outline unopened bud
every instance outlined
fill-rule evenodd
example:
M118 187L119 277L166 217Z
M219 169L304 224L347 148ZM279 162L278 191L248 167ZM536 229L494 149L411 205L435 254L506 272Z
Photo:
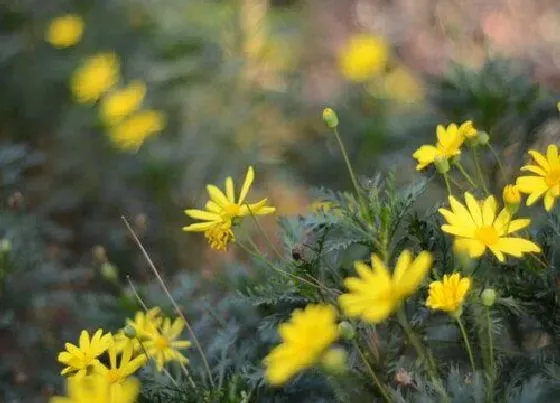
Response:
M5 238L0 240L0 253L7 253L11 251L12 247L12 241L9 239Z
M101 265L101 275L106 279L110 281L116 281L118 278L118 272L116 267L111 264L107 262Z
M449 170L450 168L448 160L446 157L439 156L435 158L434 163L435 166L438 173L442 174L446 174Z
M327 351L323 356L321 360L321 364L326 371L333 374L342 374L346 372L348 368L347 361L348 356L345 350L338 348L334 348Z
M355 330L351 323L350 323L346 321L342 321L338 326L339 330L341 336L344 340L349 341L353 340L355 336Z
M479 133L478 140L478 144L481 145L487 145L489 142L490 138L488 134L486 132L480 131Z
M98 262L103 262L101 263L107 262L107 257L105 248L102 246L96 246L93 248L93 252L94 259Z
M489 307L493 306L496 300L497 296L497 295L494 289L490 288L486 288L481 294L481 298L483 305Z
M505 205L512 214L514 214L518 211L521 200L521 195L517 186L518 185L506 185L503 190L503 200Z
M136 338L137 334L136 330L135 329L132 325L126 325L123 330L124 335L128 338L131 339L132 339Z
M325 108L323 111L323 120L328 127L332 129L336 128L339 124L339 120L337 115L335 111L331 108Z

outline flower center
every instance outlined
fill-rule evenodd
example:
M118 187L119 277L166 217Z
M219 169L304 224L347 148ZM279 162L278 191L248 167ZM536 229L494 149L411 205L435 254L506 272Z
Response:
M107 379L109 383L115 383L119 381L121 377L118 369L110 369L107 374Z
M498 234L494 228L490 226L486 226L480 228L476 230L475 234L475 238L481 242L487 247L490 247L494 245L498 242L499 238Z
M560 184L560 166L556 167L555 167L548 171L548 172L545 178L545 181L549 187L552 187L557 185Z
M226 250L229 242L235 240L234 235L229 225L216 225L205 232L205 236L208 240L210 244L211 248L218 250Z
M167 349L169 345L169 343L167 339L165 337L161 336L156 336L154 341L154 345L156 349L162 351Z

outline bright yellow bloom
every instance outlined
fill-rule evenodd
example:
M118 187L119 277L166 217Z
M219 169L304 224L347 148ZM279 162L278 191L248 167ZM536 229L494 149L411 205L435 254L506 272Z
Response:
M277 346L265 357L264 362L266 367L265 376L266 380L273 385L280 385L285 383L299 372L319 362L329 346L339 337L339 329L335 322L336 314L334 307L327 305L308 305L303 309L296 309L292 314L290 321L279 325L278 330L282 343Z
M45 40L51 44L54 48L65 48L77 44L82 38L84 27L84 22L81 16L76 14L68 14L56 18L52 20L45 34Z
M141 350L141 348L139 340L144 340L157 333L157 330L163 321L163 317L161 317L161 310L158 306L150 309L146 312L140 311L135 314L134 320L126 318L126 325L131 326L136 333L136 338L130 338L125 334L123 328L114 336L118 351L122 351L129 345L133 346L133 351L137 352Z
M146 363L147 359L144 353L132 358L134 353L132 345L129 345L125 347L120 358L120 361L117 365L117 354L118 350L114 340L110 340L108 351L109 359L109 367L102 365L98 366L96 369L98 375L106 378L112 389L119 389L124 381Z
M503 208L496 217L498 205L493 196L489 196L485 201L477 201L472 194L466 191L465 196L466 207L452 196L449 196L451 210L439 209L439 211L444 217L447 223L442 226L442 231L456 235L455 246L458 250L467 251L471 258L480 257L487 248L497 257L499 261L504 261L504 253L517 257L522 257L523 253L534 252L539 252L540 248L533 242L525 239L506 236L527 227L530 223L529 219L513 219L510 210Z
M537 165L527 165L522 167L520 171L526 171L536 174L531 176L522 176L517 179L517 185L520 192L529 194L527 201L528 206L534 204L544 193L544 203L546 211L552 211L556 200L560 195L560 158L557 145L548 145L546 156L534 150L530 150L529 153L533 158Z
M351 37L348 43L339 56L339 62L342 75L349 80L359 82L367 81L385 68L389 57L389 48L385 39L367 34L358 34Z
M165 117L161 112L154 110L142 110L129 117L123 121L112 127L109 131L109 136L113 144L122 150L131 151L137 151L147 138L161 131L165 126Z
M406 69L402 67L398 67L387 74L384 80L384 88L388 97L397 101L405 103L417 102L423 98L424 92L423 88L419 81Z
M503 200L505 204L515 205L520 203L521 199L521 195L519 191L519 189L517 185L506 185L503 189Z
M49 403L135 403L138 396L140 388L140 384L138 380L134 378L129 378L125 380L117 387L113 384L109 383L105 377L101 376L88 376L84 378L70 377L67 382L68 396L64 397L59 396L50 398Z
M371 267L359 261L355 262L355 268L358 273L359 277L346 278L344 282L349 291L339 297L339 302L342 309L348 317L358 317L369 323L380 323L392 314L407 297L414 293L421 284L432 265L432 255L424 250L414 260L411 251L403 250L398 259L392 276L385 264L374 254L371 258Z
M459 133L466 139L473 140L477 138L478 136L478 129L474 128L472 120L466 120L458 129Z
M88 57L85 61L78 69L73 72L71 79L71 89L74 96L79 103L94 103L107 91L117 83L119 76L119 62L116 53L101 53Z
M139 81L134 81L126 88L118 90L112 92L102 99L100 106L100 119L107 125L114 125L138 109L141 105L146 93L146 83Z
M430 284L428 297L426 301L426 305L433 310L441 310L453 316L459 316L462 309L462 305L468 292L471 287L471 279L468 277L462 277L458 272L449 276L444 274L443 281L434 281Z
M84 330L80 334L78 346L69 343L65 343L65 347L66 351L59 353L58 357L58 361L68 366L61 371L62 375L74 373L78 377L83 377L100 364L97 357L108 349L112 337L110 333L104 335L100 328L91 338L88 332Z
M177 340L184 328L184 323L182 319L178 318L172 323L170 318L165 318L161 327L157 333L151 335L143 344L150 358L154 359L158 371L162 371L165 363L171 361L177 361L183 363L188 363L188 359L178 350L188 348L192 343L186 340Z
M267 198L255 203L249 203L245 201L247 195L254 180L255 175L254 170L250 165L247 172L244 183L240 191L239 197L236 199L234 184L231 177L226 178L226 191L225 195L216 185L207 185L207 190L211 199L206 203L205 210L188 209L184 211L189 217L202 221L183 228L184 231L204 232L212 247L216 249L225 249L228 242L235 239L231 229L235 220L250 215L263 215L270 214L275 212L275 208L267 205Z
M455 124L449 124L446 129L443 125L438 125L436 130L437 142L435 146L429 145L423 145L417 149L413 156L418 162L416 169L418 171L423 170L426 166L435 162L436 158L444 158L448 159L454 156L462 154L460 148L463 143L465 138L463 134Z

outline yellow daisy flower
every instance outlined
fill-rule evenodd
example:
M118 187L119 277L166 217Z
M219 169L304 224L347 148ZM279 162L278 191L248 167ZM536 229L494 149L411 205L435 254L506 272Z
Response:
M146 84L141 81L134 81L126 88L114 91L103 98L100 104L100 117L103 123L107 125L114 125L138 109L141 105L146 93Z
M141 354L132 359L134 353L132 345L129 345L124 348L120 357L120 361L117 365L117 356L118 350L114 340L111 340L108 347L109 367L102 365L98 366L96 369L97 374L106 378L107 382L111 385L111 388L116 389L120 388L124 381L146 363L147 359L146 354Z
M351 37L346 46L340 54L339 59L340 69L343 76L350 81L361 82L366 81L370 79L385 68L389 57L389 48L387 42L383 38L374 36L367 34L358 34Z
M354 264L359 277L346 278L344 282L349 291L339 297L339 302L342 309L348 317L358 317L369 323L379 323L383 321L398 309L399 305L409 296L414 293L421 284L432 265L432 255L425 251L419 253L414 260L411 251L403 250L398 259L392 276L385 264L378 256L372 255L371 259L372 263L371 267L359 261Z
M143 110L136 113L109 129L109 136L113 144L120 149L127 151L137 151L147 138L161 131L165 126L165 116L161 112L154 110Z
M80 334L78 346L69 343L65 343L65 347L66 351L59 353L58 357L58 361L68 366L61 371L62 375L75 373L76 377L82 377L88 374L89 371L100 365L97 357L107 350L112 337L110 333L104 335L100 328L91 338L88 332L84 330Z
M67 380L67 389L68 397L57 396L50 398L49 403L135 403L140 390L140 382L134 378L129 378L125 380L116 388L102 376L88 376L84 378L71 377Z
M119 62L116 53L100 53L87 58L85 61L72 75L71 80L71 89L74 96L79 103L94 103L107 91L117 83L119 76Z
M84 22L81 16L76 14L68 14L56 18L51 21L45 34L45 40L51 44L54 48L66 48L76 44L81 40L84 28Z
M412 156L418 161L416 168L417 172L423 170L426 166L435 162L436 158L444 158L448 159L461 154L461 150L460 149L463 144L465 138L462 131L454 124L449 124L446 129L443 125L438 125L436 130L437 142L435 146L429 145L424 145L418 148Z
M546 211L552 211L556 200L560 195L560 158L557 145L552 144L548 146L546 156L534 150L528 152L535 161L537 165L527 165L522 167L520 171L526 171L536 174L529 176L522 176L517 179L517 185L520 192L529 194L527 201L528 206L534 203L544 195L544 203Z
M471 287L472 280L468 277L462 277L458 272L449 276L444 274L443 281L434 281L430 284L429 289L428 297L426 301L426 305L433 310L440 310L457 317L459 316L462 310L462 306L466 296Z
M496 215L498 207L493 195L482 201L477 201L472 194L466 191L465 196L466 207L452 196L448 196L451 210L438 209L447 222L442 227L443 231L456 236L455 247L459 250L466 251L471 258L480 257L488 247L499 261L504 261L504 253L520 258L524 253L533 252L539 252L540 248L533 242L522 238L512 237L508 235L527 227L530 223L530 219L513 219L510 211L504 208Z
M143 340L157 333L157 330L163 321L163 317L161 317L161 310L158 306L150 309L146 312L142 311L137 312L133 320L126 318L126 325L132 327L136 333L136 338L130 338L124 333L124 329L122 329L113 337L117 346L117 351L123 351L128 345L132 346L134 352L139 352L141 348L139 340Z
M266 380L273 385L281 385L289 380L299 372L319 362L328 348L339 336L339 329L335 322L336 314L334 307L327 305L308 305L303 309L296 309L292 314L290 321L279 325L278 329L282 342L271 351L264 359Z
M150 358L154 359L158 371L162 371L165 363L171 361L177 361L183 363L188 363L188 360L179 350L187 348L191 345L191 342L186 340L177 340L184 328L184 323L182 319L178 318L172 323L170 318L165 318L161 327L157 333L150 335L143 345Z

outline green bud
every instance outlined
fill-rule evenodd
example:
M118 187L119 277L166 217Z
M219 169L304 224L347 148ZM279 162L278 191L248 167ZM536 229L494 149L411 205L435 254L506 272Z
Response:
M490 139L489 135L485 132L481 131L480 130L479 135L477 138L477 143L480 145L487 145L489 142Z
M497 296L497 295L494 289L490 288L486 288L481 294L481 298L483 305L489 307L493 306L496 300Z
M136 338L137 334L136 330L135 329L132 325L126 325L123 330L123 332L127 338L132 339Z
M323 120L328 127L332 129L336 128L339 124L339 120L337 115L335 111L331 108L325 108L323 111Z
M1 240L0 241L0 253L6 253L10 252L12 248L12 244L11 240L5 238Z
M342 374L346 372L348 368L347 361L348 356L345 350L340 348L334 348L329 350L325 353L321 359L321 364L324 369L328 372L332 374Z
M101 265L101 274L106 280L111 281L116 281L118 278L118 271L116 267L109 263L105 263Z
M349 341L353 340L355 336L355 332L354 328L351 323L350 323L346 321L342 321L338 326L341 336L344 340Z
M434 164L438 173L442 174L446 174L449 170L450 168L449 163L447 158L439 156L435 158Z

